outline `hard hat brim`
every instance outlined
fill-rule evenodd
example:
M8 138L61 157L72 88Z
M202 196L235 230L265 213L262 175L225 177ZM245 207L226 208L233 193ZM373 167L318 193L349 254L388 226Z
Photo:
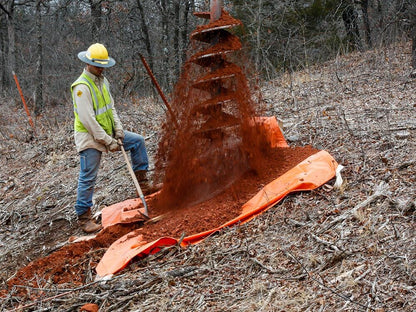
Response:
M98 62L90 59L86 57L87 51L83 51L78 53L78 58L83 62L93 66L106 68L114 66L116 62L115 61L113 58L109 57L108 60L106 60L104 61L108 63L102 63L102 61Z

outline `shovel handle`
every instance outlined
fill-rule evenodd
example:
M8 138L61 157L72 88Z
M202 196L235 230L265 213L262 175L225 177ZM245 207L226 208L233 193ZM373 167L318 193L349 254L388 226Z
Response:
M119 138L118 142L119 144L124 157L130 174L132 178L137 191L142 202L144 206L145 211L144 212L145 217L149 218L148 213L148 208L142 191L136 176L128 159L128 157L126 153L123 145L121 140Z

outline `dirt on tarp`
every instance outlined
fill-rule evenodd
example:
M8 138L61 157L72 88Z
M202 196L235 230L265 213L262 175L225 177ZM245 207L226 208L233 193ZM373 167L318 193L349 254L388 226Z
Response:
M147 242L162 237L167 236L179 239L183 233L187 236L215 228L238 216L241 212L241 206L257 193L262 187L278 177L311 155L318 151L307 145L306 147L280 148L272 149L264 163L255 170L246 172L242 177L221 193L207 201L177 210L171 209L164 211L154 205L157 200L157 196L152 197L148 202L150 218L161 214L165 214L164 218L157 223L144 225L140 223L114 225L104 229L93 239L69 244L54 252L47 257L36 260L19 270L7 284L11 288L16 285L21 285L42 288L57 285L63 287L78 286L91 281L90 271L95 268L107 248L117 239L130 232L137 229Z

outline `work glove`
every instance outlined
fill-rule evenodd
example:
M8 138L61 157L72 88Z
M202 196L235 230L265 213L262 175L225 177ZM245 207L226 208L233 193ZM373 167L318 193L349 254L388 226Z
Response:
M122 129L119 129L115 130L115 138L116 140L120 139L122 142L124 139L125 135L123 130Z
M120 148L120 144L119 143L116 139L112 139L112 141L107 147L109 151L114 152L121 150Z

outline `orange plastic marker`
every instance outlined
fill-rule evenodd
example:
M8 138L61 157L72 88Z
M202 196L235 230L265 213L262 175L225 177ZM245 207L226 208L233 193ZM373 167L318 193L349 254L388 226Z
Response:
M12 71L13 76L17 87L23 103L26 113L29 119L29 122L35 132L35 127L29 111L25 100L19 83L16 75L14 71Z

